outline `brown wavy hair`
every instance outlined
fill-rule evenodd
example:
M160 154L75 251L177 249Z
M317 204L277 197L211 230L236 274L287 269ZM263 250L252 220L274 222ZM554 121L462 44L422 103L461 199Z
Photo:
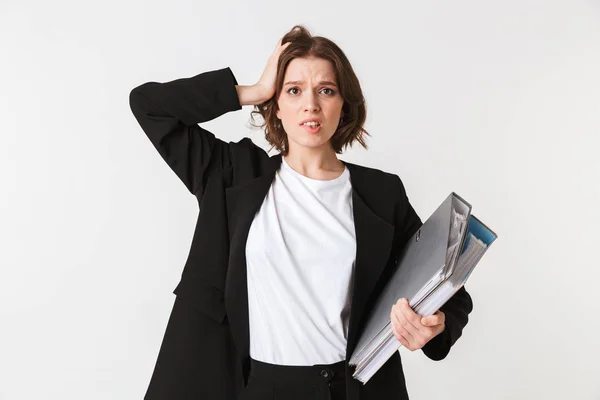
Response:
M346 147L351 146L356 141L366 149L365 135L371 136L363 127L366 119L366 103L357 77L349 61L344 53L332 40L319 36L312 36L304 25L295 25L290 31L283 36L281 44L292 42L279 56L277 66L276 89L274 96L265 102L254 106L254 109L251 113L251 125L255 127L264 128L265 139L270 143L271 149L275 148L284 155L287 155L289 148L288 138L281 122L277 117L278 104L277 100L281 94L285 72L290 62L295 58L316 57L330 61L334 68L340 93L344 101L341 122L330 140L333 150L340 155ZM253 123L255 114L260 114L264 122L257 125Z

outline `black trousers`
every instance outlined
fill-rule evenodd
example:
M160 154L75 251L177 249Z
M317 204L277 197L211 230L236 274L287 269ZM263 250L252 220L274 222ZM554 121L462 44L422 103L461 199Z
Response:
M250 372L247 385L240 393L240 400L342 400L346 400L344 365L344 361L331 364L319 364L311 366L300 366L278 365L262 362L251 358Z

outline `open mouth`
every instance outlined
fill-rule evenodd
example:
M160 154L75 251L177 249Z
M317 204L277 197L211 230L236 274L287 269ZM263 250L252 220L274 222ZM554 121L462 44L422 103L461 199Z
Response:
M317 123L306 123L301 125L304 129L311 133L316 133L320 131L321 125Z
M321 126L320 125L320 123L315 121L310 121L312 122L307 122L301 125L307 125L311 127Z

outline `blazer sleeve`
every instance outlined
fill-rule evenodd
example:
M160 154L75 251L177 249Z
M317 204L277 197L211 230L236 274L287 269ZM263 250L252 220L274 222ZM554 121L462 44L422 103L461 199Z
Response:
M212 120L227 112L242 109L235 86L238 82L229 67L222 69L204 72L192 77L178 79L164 83L148 82L136 87L130 92L129 99L131 111L145 133L161 156L180 179L191 193L201 199L208 177L213 173L231 166L231 149L236 143L221 141L212 133L196 124Z
M468 321L468 316L473 308L473 301L463 285L440 309L445 315L445 330L428 342L422 349L423 353L429 358L436 361L444 359L448 354L450 349L462 334L463 329L466 325ZM398 177L398 181L400 188L400 199L399 206L400 210L396 213L397 217L396 225L401 232L401 240L404 245L422 225L421 220L410 203L408 198L402 181Z

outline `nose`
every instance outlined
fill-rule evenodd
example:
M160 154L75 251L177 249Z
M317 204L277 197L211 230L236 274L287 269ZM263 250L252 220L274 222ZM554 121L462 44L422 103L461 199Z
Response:
M317 96L316 96L311 92L313 91L307 91L305 97L305 111L312 112L318 111L320 107L317 100Z

